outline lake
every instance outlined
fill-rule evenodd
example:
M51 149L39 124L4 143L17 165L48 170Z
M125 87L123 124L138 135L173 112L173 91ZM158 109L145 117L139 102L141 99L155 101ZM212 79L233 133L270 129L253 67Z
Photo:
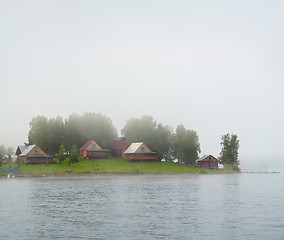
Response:
M29 240L40 239L144 239L225 239L258 239L284 239L284 179L283 174L252 174L198 175L194 174L160 175L106 175L75 177L18 178L12 179L0 178L0 239L25 239Z

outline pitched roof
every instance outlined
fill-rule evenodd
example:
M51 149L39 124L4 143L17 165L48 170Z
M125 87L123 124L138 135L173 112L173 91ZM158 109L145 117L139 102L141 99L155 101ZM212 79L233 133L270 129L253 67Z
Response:
M212 155L204 155L204 156L196 160L196 162L204 161L204 160L210 156L217 160L218 162L219 160Z
M138 143L133 143L126 149L124 153L134 153L141 152L139 153L147 152L151 152L151 150L142 142L136 142ZM143 149L142 150L142 145L145 148Z
M119 138L115 138L113 141L112 145L112 149L115 150L126 149L128 145L128 141L123 137Z
M102 149L94 140L90 140L86 142L79 150L80 151L88 150L91 151L100 150Z
M16 154L16 155L20 154L19 155L23 153L28 147L29 146L24 145L20 145L17 147Z
M21 156L25 156L37 145L31 145L27 146L27 148L19 155Z

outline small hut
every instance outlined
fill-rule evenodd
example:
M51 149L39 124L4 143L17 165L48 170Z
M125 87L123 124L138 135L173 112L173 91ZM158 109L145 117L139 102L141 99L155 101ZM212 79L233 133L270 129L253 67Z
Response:
M48 155L37 145L31 145L27 147L19 156L22 161L27 164L47 164L54 163L54 158Z
M143 142L136 142L138 143L133 143L125 150L124 155L124 159L130 161L158 161L156 152L152 152Z
M94 140L90 140L86 142L79 150L80 157L85 158L91 159L98 158L109 158L111 155L111 150L107 149L102 149Z
M211 155L206 155L201 158L197 160L196 161L196 167L199 168L218 169L218 165L219 161L218 159Z
M118 138L114 138L112 142L112 155L118 157L122 157L126 149L127 149L128 143L127 139L124 137L116 137Z

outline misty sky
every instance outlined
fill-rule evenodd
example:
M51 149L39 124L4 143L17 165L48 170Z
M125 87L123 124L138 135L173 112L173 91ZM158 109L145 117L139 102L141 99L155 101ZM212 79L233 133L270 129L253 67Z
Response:
M58 0L54 1L2 0L0 4L0 124L0 145L16 147L27 141L29 123L34 116L43 115L49 118L59 115L66 118L72 113L97 112L105 114L111 118L119 134L129 117L140 117L145 114L152 115L157 122L170 125L175 128L179 123L198 132L202 154L212 154L219 157L221 136L229 132L237 134L240 140L240 154L241 168L275 168L275 162L283 165L284 128L283 124L284 112L284 26L284 1L241 1L197 1L183 0L167 1L163 0L123 1L85 1Z

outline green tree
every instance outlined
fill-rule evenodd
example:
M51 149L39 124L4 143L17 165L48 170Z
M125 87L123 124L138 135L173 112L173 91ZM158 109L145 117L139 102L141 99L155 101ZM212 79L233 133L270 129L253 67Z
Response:
M81 116L77 114L73 114L69 116L69 118L63 121L62 117L58 116L55 118L48 119L43 116L38 116L32 119L30 125L30 129L28 137L29 144L36 144L40 146L43 150L49 154L53 154L57 153L60 145L63 144L69 152L74 144L78 146L82 146L87 140L95 140L104 148L110 148L112 140L117 134L115 127L114 127L110 118L106 116L99 113L86 113Z
M11 154L8 154L7 163L9 163L9 165L12 161L12 159Z
M58 155L57 158L59 162L59 164L62 164L63 160L64 162L65 157L64 152L65 154L65 149L63 144L61 144L58 151Z
M166 125L167 126L163 126L160 122L156 128L152 130L151 135L151 146L153 151L157 152L158 157L159 161L163 159L167 161L172 161L172 151L173 135L173 131L171 127Z
M78 150L76 145L73 145L71 149L71 152L69 157L71 162L72 163L79 162L79 157Z
M18 168L18 170L20 170L21 160L19 156L17 156L16 163L16 164Z
M200 149L200 145L197 133L195 131L191 130L187 130L181 138L178 145L177 152L177 157L179 160L180 161L186 164L193 165L195 164L195 162L198 158L199 153L201 152Z
M148 147L152 149L152 135L153 131L155 131L157 124L154 120L152 116L145 115L140 118L131 118L129 119L124 127L121 132L127 139L129 143L138 142L144 142Z
M0 153L0 166L4 165L3 164L3 156L1 152Z
M231 134L231 135L228 133L221 137L221 144L220 161L223 165L232 164L238 166L239 164L238 155L240 154L238 153L239 147L239 142L238 138L236 134Z

